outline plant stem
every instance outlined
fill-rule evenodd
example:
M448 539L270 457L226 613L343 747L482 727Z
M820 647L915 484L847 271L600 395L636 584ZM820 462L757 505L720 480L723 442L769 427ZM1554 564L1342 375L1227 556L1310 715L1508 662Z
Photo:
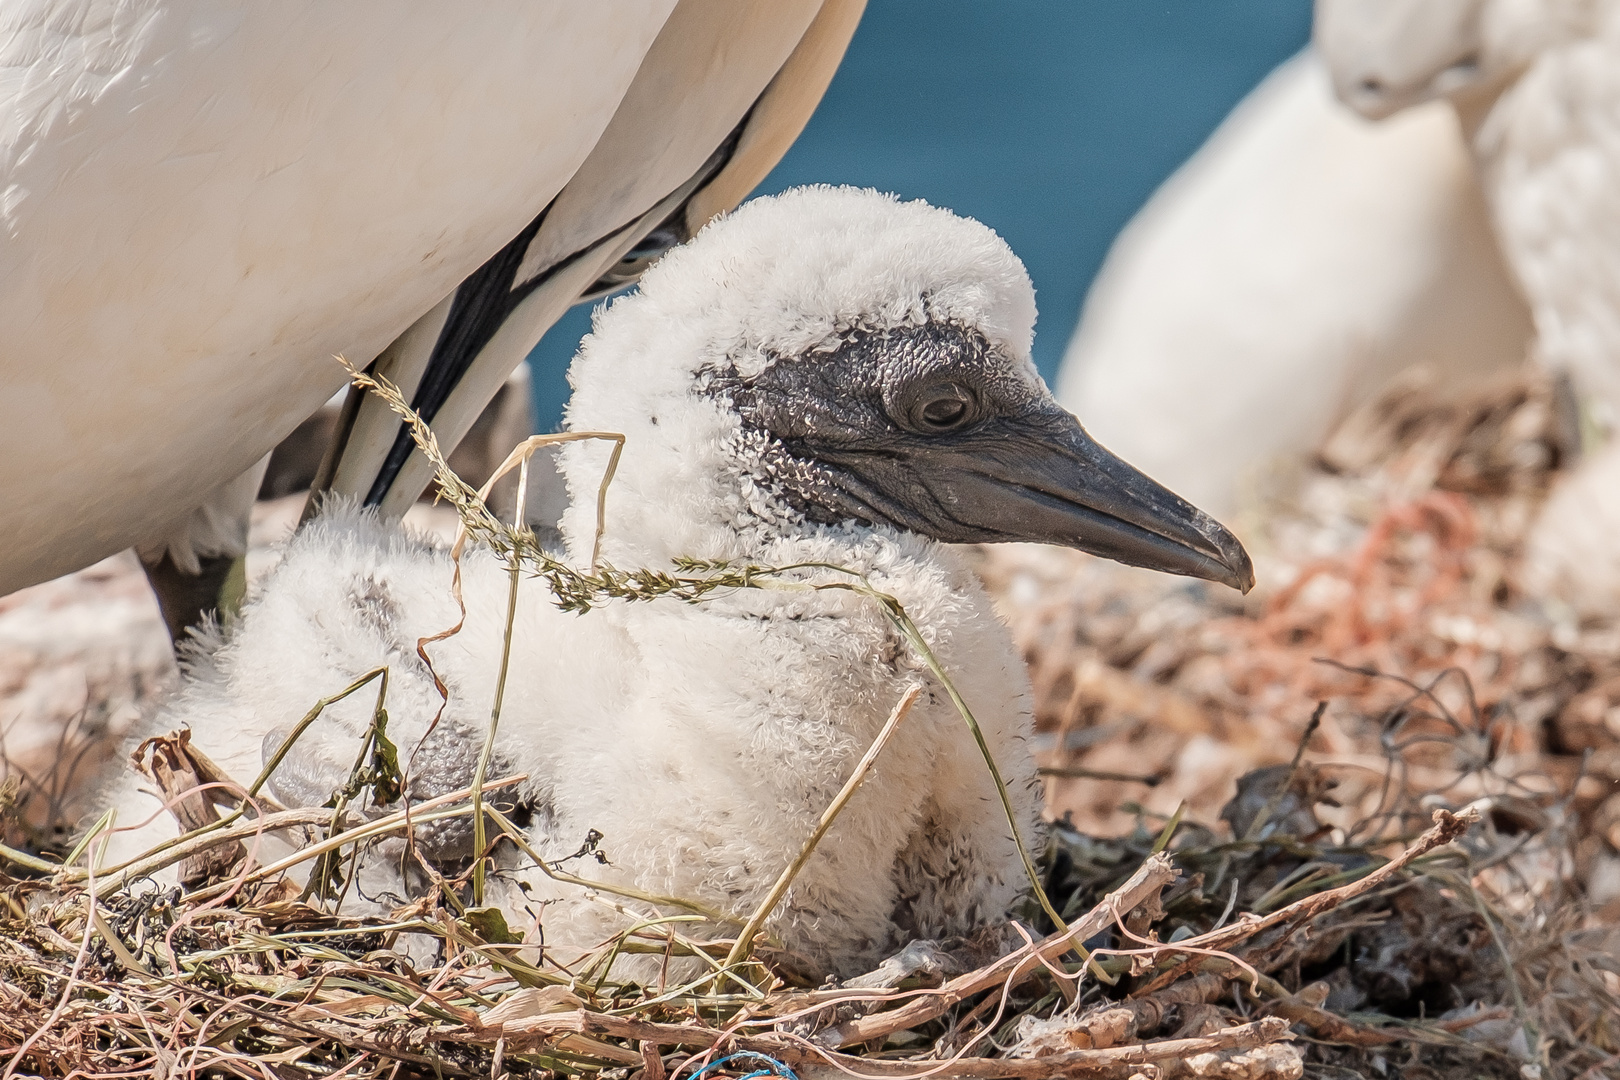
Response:
M840 790L822 814L815 828L802 846L798 854L783 871L743 928L724 961L724 966L731 969L749 955L753 941L836 818L865 779L896 729L915 703L924 688L914 684L902 696L872 743Z
M980 727L971 710L925 641L916 625L895 598L879 593L873 593L881 599L889 616L944 688L973 736L991 776L1034 896L1059 933L1067 932L1067 925L1046 894L1017 822L1017 816L1007 793L1007 786Z
M472 883L474 908L483 906L485 870L485 824L482 795L483 786L492 754L500 717L509 667L521 564L515 552L509 559L509 584L501 659L488 728L476 765L471 785L474 869Z

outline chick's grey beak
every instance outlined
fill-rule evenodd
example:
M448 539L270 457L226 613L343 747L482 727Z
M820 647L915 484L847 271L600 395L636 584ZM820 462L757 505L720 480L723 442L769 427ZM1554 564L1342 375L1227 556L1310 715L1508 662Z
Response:
M1037 542L1071 547L1130 565L1220 582L1246 593L1255 584L1252 562L1239 540L1220 523L1097 444L1071 415L1054 407L1036 414L998 419L948 441L933 439L893 448L886 467L862 469L865 501L898 524L948 542Z

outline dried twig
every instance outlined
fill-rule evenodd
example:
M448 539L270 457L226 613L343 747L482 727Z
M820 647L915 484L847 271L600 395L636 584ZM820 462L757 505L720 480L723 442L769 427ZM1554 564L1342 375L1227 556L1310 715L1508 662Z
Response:
M249 819L190 838L134 862L96 882L96 894L103 898L188 857L218 844L233 842L284 829L308 826L330 826L333 812L324 806L283 811ZM280 862L253 872L248 880L261 880L332 849L429 821L468 814L470 810L453 806L471 796L468 788L415 805L409 816L402 810L368 822L356 819L351 828L317 845L302 849ZM512 786L528 778L526 773L485 784L486 790ZM191 894L198 900L213 895L214 888L205 888ZM64 885L78 880L78 876L64 874Z
M567 1034L599 1035L707 1049L725 1043L728 1047L764 1053L793 1065L826 1064L857 1077L993 1080L1004 1077L1031 1080L1108 1071L1117 1067L1150 1063L1221 1050L1248 1048L1278 1041L1287 1035L1288 1021L1278 1018L1266 1018L1193 1039L1167 1039L1104 1049L1082 1050L1040 1058L959 1058L943 1061L924 1059L897 1062L837 1053L809 1041L777 1035L741 1036L710 1028L656 1023L580 1010L533 1017L467 1035L487 1041L496 1035L505 1040L509 1051L543 1049L550 1041Z
M1032 947L1023 948L982 969L949 981L944 987L897 1008L848 1021L817 1036L817 1041L830 1049L862 1043L917 1026L940 1015L972 995L999 985L1015 986L1041 969L1044 961L1052 960L1104 929L1176 879L1177 872L1167 855L1151 856L1129 879L1080 919L1070 924L1067 930L1049 936Z
M1245 917L1226 927L1164 947L1163 952L1172 953L1195 949L1205 952L1226 949L1263 931L1290 924L1298 925L1378 887L1419 857L1460 837L1480 816L1476 809L1457 814L1437 808L1434 812L1435 825L1393 859L1352 883L1306 897L1263 917ZM1142 996L1162 988L1188 970L1198 959L1180 959L1132 996Z

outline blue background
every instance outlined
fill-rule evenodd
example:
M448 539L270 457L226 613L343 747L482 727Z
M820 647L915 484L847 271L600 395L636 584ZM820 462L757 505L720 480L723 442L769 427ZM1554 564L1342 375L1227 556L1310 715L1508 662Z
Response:
M986 222L1003 235L1030 268L1040 309L1034 357L1049 381L1055 374L1088 286L1116 233L1162 181L1198 147L1234 104L1272 68L1305 45L1309 34L1310 0L871 0L842 65L803 135L759 189L762 194L809 182L850 183L922 198ZM532 353L537 427L549 431L559 423L567 391L565 369L589 322L589 307L572 310Z

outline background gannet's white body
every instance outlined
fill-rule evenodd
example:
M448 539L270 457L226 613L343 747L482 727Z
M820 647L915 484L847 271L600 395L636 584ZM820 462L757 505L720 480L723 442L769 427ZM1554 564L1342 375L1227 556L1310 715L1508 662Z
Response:
M515 272L486 282L502 295L548 272L544 286L450 359L455 393L436 422L450 448L551 321L652 229L673 220L680 235L741 198L791 143L824 88L860 13L861 0L616 0L611 4L516 0L464 5L418 0L392 5L332 0L291 11L233 0L134 0L114 5L67 0L23 0L0 7L0 455L0 593L73 569L134 543L158 548L227 542L173 523L203 500L234 514L229 485L342 384L338 353L363 366L388 349L389 373L411 393L467 280L550 210ZM366 497L374 479L352 464L336 489ZM388 511L402 514L426 478L417 475ZM375 468L363 416L354 451Z
M772 929L834 971L858 969L907 936L959 934L1001 914L1025 885L1019 855L985 766L954 707L874 602L846 592L739 591L698 604L612 602L580 617L557 612L542 583L527 582L521 593L496 755L498 772L528 772L536 844L551 859L571 854L594 827L612 865L570 864L578 872L746 915L788 863L908 685L926 683L924 695L793 887ZM1025 841L1037 838L1039 793L1027 742L1032 721L1023 666L975 577L949 547L883 526L810 523L780 497L772 461L746 427L722 383L776 365L816 366L846 335L936 324L968 326L1011 360L1011 378L1050 401L1028 361L1034 296L1020 263L988 228L924 206L855 190L807 189L751 203L648 272L638 293L602 311L575 364L571 426L624 432L627 445L608 499L602 559L619 567L666 567L676 555L773 565L818 560L850 567L903 601L976 714L1004 773ZM229 638L195 663L190 684L146 729L191 725L193 742L238 779L257 775L265 749L314 702L379 664L390 666L390 735L408 753L440 705L415 645L456 622L449 555L349 510L315 520L296 536ZM508 574L493 555L475 550L465 557L466 628L427 649L451 693L442 728L415 763L418 772L465 776L488 716L499 661ZM505 905L525 929L539 916L550 949L586 948L626 925L624 916L530 870L505 883ZM288 797L325 797L318 763L349 762L372 711L364 693L331 709L273 784ZM574 503L563 524L571 561L587 562L594 538L594 501L606 450L578 443L564 457ZM115 801L121 823L137 823L157 806L126 779ZM108 860L145 848L174 827L165 819L116 841Z
M1554 369L1568 370L1598 426L1612 432L1620 425L1620 4L1612 0L1366 0L1319 0L1317 35L1342 97L1370 115L1384 115L1436 95L1452 96L1468 120L1474 151L1504 252L1533 309L1537 358ZM1541 585L1557 587L1577 605L1601 610L1620 600L1620 553L1607 530L1589 528L1568 516L1592 513L1604 522L1620 520L1620 490L1583 481L1581 490L1602 503L1561 497L1548 506L1530 543L1530 557ZM1603 537L1594 547L1575 541L1580 537Z
M1245 488L1272 462L1310 453L1339 418L1405 367L1422 363L1449 381L1463 381L1522 360L1530 330L1529 316L1504 267L1452 108L1436 101L1382 125L1370 124L1336 101L1321 59L1309 50L1281 66L1241 103L1199 152L1154 195L1117 240L1086 301L1083 317L1065 357L1057 391L1066 408L1086 418L1102 442L1217 516L1237 509Z

